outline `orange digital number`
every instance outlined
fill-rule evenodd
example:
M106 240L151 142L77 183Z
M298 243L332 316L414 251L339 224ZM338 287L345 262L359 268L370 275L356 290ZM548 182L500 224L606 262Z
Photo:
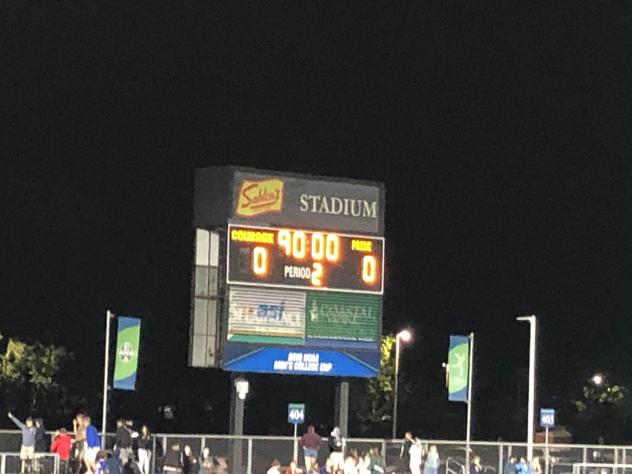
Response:
M291 233L287 230L278 230L277 241L280 247L284 250L285 254L289 256L292 252L292 242Z
M333 262L337 261L339 257L339 249L340 245L339 236L335 234L327 234L326 241L326 247L325 252L327 260Z
M292 253L293 257L297 259L301 259L305 258L306 254L306 236L304 232L300 231L296 231L293 235L292 240Z
M314 262L313 264L313 268L311 274L311 279L312 285L317 286L322 286L323 266L322 264L318 262Z
M311 237L311 256L313 260L317 260L319 261L323 259L325 255L325 241L323 233L313 233Z
M372 284L376 282L377 278L377 262L376 258L372 255L365 255L362 259L362 280L368 284Z
M253 249L252 266L253 272L257 275L266 275L268 271L268 253L266 248L257 246Z

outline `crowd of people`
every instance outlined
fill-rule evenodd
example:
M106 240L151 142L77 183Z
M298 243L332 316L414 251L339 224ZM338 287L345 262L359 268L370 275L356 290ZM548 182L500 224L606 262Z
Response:
M345 456L345 443L339 427L334 427L327 440L328 453L326 459L321 465L318 460L320 447L322 439L315 430L314 426L309 425L305 434L299 439L299 447L303 452L304 470L300 468L297 460L291 460L284 469L278 458L273 460L266 474L382 474L386 471L384 459L378 447L371 447L367 452L361 453L355 449L348 449Z
M47 441L43 420L29 417L23 423L10 412L9 417L21 431L20 474L37 474L39 470L35 469L36 453L48 452L56 454L60 461L60 474L154 474L151 470L153 450L157 447L147 426L143 425L136 431L131 420L118 419L113 448L108 450L102 448L101 438L88 415L78 414L73 420L72 433L62 427L55 432L49 447ZM301 467L296 459L283 463L277 459L272 460L266 474L384 474L386 470L384 457L379 448L374 446L363 452L348 446L338 427L333 427L327 439L327 453L319 452L324 441L311 424L299 440L298 447L302 454ZM166 474L230 474L226 458L212 455L207 445L198 456L190 445L177 443L171 445L161 458L157 471ZM398 473L421 474L439 474L440 458L437 446L431 445L426 448L420 439L407 432L404 437L399 454ZM539 458L535 457L529 462L523 457L510 456L504 465L502 474L543 474ZM480 457L473 453L468 474L483 474Z
M40 470L36 453L50 452L59 456L60 474L123 474L127 468L129 474L150 474L151 436L147 427L143 426L139 433L133 430L131 420L118 420L114 447L111 451L102 449L101 437L91 422L91 418L85 414L78 414L73 420L72 433L63 426L56 430L49 447L47 441L43 421L28 417L23 423L10 412L8 416L21 431L20 466L20 474L30 474ZM132 448L135 442L137 458Z

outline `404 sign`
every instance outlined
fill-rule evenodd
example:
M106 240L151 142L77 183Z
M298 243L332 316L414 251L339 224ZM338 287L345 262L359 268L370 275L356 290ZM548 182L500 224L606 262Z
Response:
M288 405L288 423L296 425L304 423L305 419L305 404L297 404L293 403Z

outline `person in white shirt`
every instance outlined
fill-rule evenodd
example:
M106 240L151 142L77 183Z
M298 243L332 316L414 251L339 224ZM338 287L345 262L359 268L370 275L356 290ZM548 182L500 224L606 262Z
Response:
M409 467L412 474L421 474L421 467L423 452L421 441L419 438L415 438L415 439L409 450L410 461L409 462Z
M275 459L272 463L270 468L268 469L267 474L281 474L281 464L279 460Z

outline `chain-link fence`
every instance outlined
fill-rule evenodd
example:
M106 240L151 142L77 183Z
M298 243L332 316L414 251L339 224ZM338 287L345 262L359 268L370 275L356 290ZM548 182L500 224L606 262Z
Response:
M178 444L182 447L188 444L198 456L207 446L215 466L229 466L229 472L243 474L254 474L265 473L273 459L279 459L283 465L287 465L293 457L296 440L290 437L209 435L205 434L156 434L153 439L151 463L153 473L162 472L162 463L167 450ZM544 474L573 474L573 466L582 463L625 465L632 462L632 453L629 447L623 446L556 444L547 445L534 443L534 457L538 458ZM480 457L483 474L502 474L504 465L510 456L526 457L527 443L489 442L471 442L470 447L470 460L476 455ZM402 454L402 441L350 438L345 441L345 452L363 454L373 447L377 447L384 456L389 474L407 470L406 461ZM464 441L423 440L425 452L432 445L436 445L440 459L439 474L469 474L469 469L465 467L466 445ZM0 452L19 452L21 436L18 430L0 430ZM328 454L327 444L324 438L319 451L318 463L325 464ZM105 447L112 449L114 442L114 434L108 434ZM577 474L603 474L587 467ZM302 455L298 450L299 465L304 466ZM624 469L612 474L632 474ZM12 470L2 470L0 474L12 473ZM16 463L8 458L5 462Z

